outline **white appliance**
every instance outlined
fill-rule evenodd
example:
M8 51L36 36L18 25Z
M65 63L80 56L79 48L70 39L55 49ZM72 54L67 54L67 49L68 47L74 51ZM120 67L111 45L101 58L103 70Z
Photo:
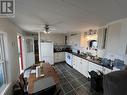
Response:
M72 66L72 58L73 58L72 54L66 52L66 56L65 54L66 58L67 59L65 59L67 64L71 66Z
M40 52L39 56L40 55L39 59L40 61L44 61L50 64L54 64L54 58L53 47L53 43L47 42L41 42L40 45L40 50L39 54Z

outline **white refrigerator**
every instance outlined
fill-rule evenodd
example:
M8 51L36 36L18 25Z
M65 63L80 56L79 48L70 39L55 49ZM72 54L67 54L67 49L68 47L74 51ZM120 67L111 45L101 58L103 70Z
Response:
M41 61L45 61L47 63L52 64L50 65L54 64L54 55L53 51L54 53L53 49L54 51L53 47L53 43L47 42L41 42L40 45L40 53L39 51L40 55L39 53L40 57L39 56L40 60Z

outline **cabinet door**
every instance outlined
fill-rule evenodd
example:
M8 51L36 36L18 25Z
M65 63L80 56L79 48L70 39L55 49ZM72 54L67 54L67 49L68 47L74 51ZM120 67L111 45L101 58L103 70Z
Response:
M82 59L79 59L79 64L78 71L81 73L83 73L83 64Z
M77 63L76 65L77 61L77 57L74 55L73 54L73 59L72 64L74 69L78 68L77 67Z
M102 72L102 66L97 65L97 64L91 62L87 62L89 63L88 73L89 72L93 70L94 71L98 71L98 70ZM88 76L90 77L89 74Z
M102 68L104 69L102 69L104 74L108 74L108 73L112 72L112 70L105 67Z
M122 22L122 31L121 35L122 33L121 38L121 42L119 43L123 43L123 45L121 49L121 52L124 54L126 54L127 57L127 24L127 19L123 21ZM126 56L125 62L126 61L127 63L127 58Z
M82 65L81 58L77 57L76 70L80 72L81 74L82 68L81 63Z
M64 52L59 52L58 55L59 62L61 62L65 60L65 56Z
M80 34L74 33L76 34L72 34L68 36L69 42L68 40L69 43L68 44L77 48L78 47L80 46Z
M107 29L103 27L99 29L98 30L98 41L97 39L98 45L98 49L105 49L106 42L106 38L107 34L106 36L107 32Z
M57 63L58 61L58 54L56 53L54 53L54 62Z
M88 77L88 61L84 59L82 61L82 74L87 77Z
M121 46L123 46L123 41L122 43L120 42L121 38L120 40L121 34L121 24L122 26L121 22L117 22L119 23L112 24L108 26L108 31L107 44L107 48L108 52L119 54L121 54Z

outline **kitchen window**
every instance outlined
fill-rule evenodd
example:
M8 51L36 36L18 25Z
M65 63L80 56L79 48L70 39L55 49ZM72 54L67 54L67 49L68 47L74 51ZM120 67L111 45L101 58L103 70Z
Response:
M4 44L3 35L4 34L0 33L0 91L4 85L5 86L7 79L6 80L6 75L5 62L5 55Z

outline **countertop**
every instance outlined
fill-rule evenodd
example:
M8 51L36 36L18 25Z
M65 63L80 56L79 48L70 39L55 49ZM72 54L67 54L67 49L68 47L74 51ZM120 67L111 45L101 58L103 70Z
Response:
M65 50L60 50L62 51L54 51L54 53L62 52L66 52L71 53L71 54L83 59L84 59L96 64L107 68L113 70L113 67L109 66L106 66L100 63L102 62L98 60L88 59L84 57L79 54L73 52L69 52Z
M101 65L101 61L98 60L88 59L76 53L70 52L67 53L71 53L71 54L81 58L89 61L96 64L107 68L113 70L113 67L103 65L102 63Z
M54 53L63 52L67 52L64 50L60 50L62 51L54 51Z

